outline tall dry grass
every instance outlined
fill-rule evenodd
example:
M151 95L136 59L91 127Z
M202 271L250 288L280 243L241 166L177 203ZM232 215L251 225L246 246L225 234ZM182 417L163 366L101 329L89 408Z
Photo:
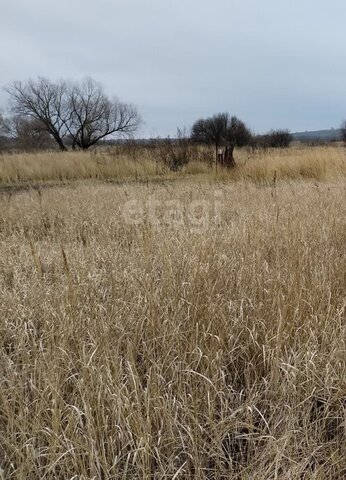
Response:
M273 149L265 153L259 152L255 157L247 156L249 157L241 162L239 172L234 171L234 177L247 178L256 182L268 182L275 174L278 179L290 180L295 179L302 180L306 179L323 180L330 180L345 177L346 173L346 151L344 147L322 147L314 148L312 147L284 149L283 150Z
M177 183L61 188L1 197L0 238L0 477L4 479L291 479L343 479L346 475L345 411L346 399L345 253L346 231L345 182L322 183L294 181L269 187L246 182L209 184L189 181Z
M144 155L139 162L123 155L114 155L106 151L74 152L49 152L13 154L0 156L0 183L5 184L57 182L64 182L80 180L113 180L117 181L134 180L162 175L165 167Z
M270 183L275 175L279 179L303 179L328 180L337 179L346 175L346 153L343 147L294 148L282 150L272 150L261 152L251 153L246 150L240 150L236 152L237 168L233 170L217 169L209 162L201 161L205 157L209 158L202 149L195 151L195 159L189 163L179 172L171 172L167 166L160 160L160 150L139 147L127 152L117 149L108 149L85 152L56 152L9 154L0 155L0 185L12 185L36 183L40 184L49 183L62 183L87 180L98 181L126 182L131 181L146 181L156 179L175 179L183 177L187 174L210 180L245 180L257 183Z

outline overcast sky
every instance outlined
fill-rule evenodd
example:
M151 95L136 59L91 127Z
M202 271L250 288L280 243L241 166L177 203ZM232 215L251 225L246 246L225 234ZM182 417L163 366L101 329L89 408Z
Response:
M174 134L177 127L190 126L197 118L224 111L240 116L256 133L275 128L288 128L292 131L337 127L346 116L346 0L96 0L1 0L0 19L0 65L2 86L14 80L23 80L40 75L53 79L80 79L88 75L102 83L109 94L118 96L121 100L136 104L145 122L141 134L149 136ZM6 94L0 92L0 106L6 107Z

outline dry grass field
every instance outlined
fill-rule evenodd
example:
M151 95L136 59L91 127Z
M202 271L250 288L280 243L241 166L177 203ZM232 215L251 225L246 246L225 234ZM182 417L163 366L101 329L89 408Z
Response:
M236 152L238 168L233 170L216 170L205 162L201 161L206 155L202 148L194 155L195 159L185 166L179 174L172 172L155 156L150 148L136 149L128 154L127 150L105 149L83 152L50 152L31 154L0 154L0 185L54 184L81 181L110 181L114 183L161 180L175 180L181 176L192 175L213 180L244 180L259 183L271 183L275 174L278 179L299 179L332 180L346 176L346 152L344 148L323 147L317 148L294 148L259 152L251 154L245 150ZM213 152L208 157L213 159Z
M144 479L334 480L346 478L346 181L346 155L342 149L323 148L264 153L249 159L247 152L238 153L238 168L228 173L214 171L202 163L189 164L181 173L169 172L148 157L136 161L100 153L18 155L0 157L0 181L4 187L0 200L0 474L2 480L68 479L73 480ZM63 183L67 185L20 191L23 186Z

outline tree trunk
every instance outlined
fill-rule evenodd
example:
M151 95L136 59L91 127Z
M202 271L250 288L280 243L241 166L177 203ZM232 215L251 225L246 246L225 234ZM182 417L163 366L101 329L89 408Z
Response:
M231 146L228 146L225 153L224 164L227 168L232 168L236 167L236 165L234 157L234 145L229 145Z
M218 144L216 144L215 147L215 169L217 172L218 160Z
M55 133L52 133L52 135L54 139L57 143L58 144L61 151L67 151L67 149L59 135Z
M67 149L63 142L61 138L58 130L53 126L46 122L44 122L45 128L46 131L52 136L59 146L60 150L63 151L67 151Z
M61 151L67 151L67 150L66 146L63 143L61 139L58 140L56 139L57 142Z

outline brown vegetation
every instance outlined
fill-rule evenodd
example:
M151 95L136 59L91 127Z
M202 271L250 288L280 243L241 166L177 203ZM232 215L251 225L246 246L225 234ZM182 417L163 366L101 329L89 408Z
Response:
M110 155L105 152L8 156L0 159L1 183L85 180L68 186L1 196L0 237L0 478L7 479L252 479L340 479L346 477L345 422L346 397L345 252L346 237L345 160L343 151L337 149L271 151L247 160L247 152L238 152L240 166L230 172L215 172L205 162L190 162L181 172L171 172L144 154L138 161ZM95 180L115 179L123 185L103 185ZM148 179L148 183L134 183L136 179Z
M193 174L211 181L218 180L246 180L270 184L275 173L278 180L308 178L318 180L330 180L342 178L346 175L346 151L340 147L298 148L260 151L251 155L246 149L236 151L238 167L232 170L222 169L215 170L213 158L213 150L206 147L185 147L179 152L172 142L165 141L160 144L152 146L140 147L131 144L85 152L50 152L26 154L0 154L0 181L1 185L60 182L95 180L118 182L143 180L184 178L186 174ZM173 162L177 158L182 164L182 171L172 172L169 166L170 158ZM189 155L188 162L184 164L181 154Z

